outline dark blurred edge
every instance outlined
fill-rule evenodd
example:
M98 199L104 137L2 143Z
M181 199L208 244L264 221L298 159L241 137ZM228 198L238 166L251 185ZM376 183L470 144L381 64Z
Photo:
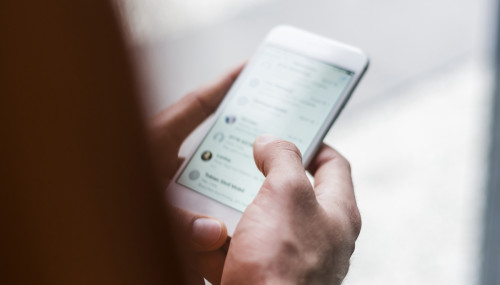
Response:
M495 68L495 74L493 108L491 128L489 166L488 173L487 190L485 203L484 222L484 232L482 254L482 259L480 281L482 285L500 285L500 16L500 5L497 4L497 15L496 42L494 58Z

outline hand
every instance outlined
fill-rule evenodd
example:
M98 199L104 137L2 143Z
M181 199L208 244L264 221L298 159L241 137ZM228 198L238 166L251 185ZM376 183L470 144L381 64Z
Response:
M182 143L190 133L214 111L244 66L240 66L213 83L188 94L179 101L163 111L154 118L152 128L153 144L162 178L171 179L175 174L183 159L177 156ZM174 229L180 229L180 240L183 244L183 256L187 257L186 264L192 266L188 275L189 284L204 284L202 276L214 284L220 283L226 252L222 247L227 242L227 230L223 223L214 218L208 217L172 207L170 211L173 217Z
M347 273L350 257L354 251L355 241L360 232L361 222L353 191L349 164L339 153L327 146L323 146L309 168L310 173L315 177L314 189L306 176L299 150L291 143L279 140L271 136L260 136L254 144L254 156L256 164L266 179L259 193L244 213L235 231L229 248L222 279L222 284L340 284Z

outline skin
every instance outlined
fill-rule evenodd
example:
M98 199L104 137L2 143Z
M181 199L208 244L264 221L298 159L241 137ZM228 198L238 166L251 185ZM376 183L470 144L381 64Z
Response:
M272 136L265 135L258 138L254 144L254 156L256 165L266 178L260 192L244 213L227 248L229 241L225 225L216 219L179 209L170 209L180 231L179 237L182 242L187 264L191 265L188 274L190 284L204 284L202 276L214 284L340 284L347 273L349 264L361 226L361 221L354 194L349 163L334 149L323 145L308 169L315 179L314 187L309 181L302 163L301 154L295 145ZM177 154L182 143L189 134L215 110L244 66L239 66L216 81L185 96L178 102L163 111L154 118L152 127L153 143L156 147L161 172L168 179L174 176L182 160Z
M349 265L349 259L353 252L356 239L359 234L361 223L353 192L349 164L339 153L327 146L323 146L309 168L310 173L316 178L314 188L306 176L299 150L294 144L268 136L260 136L254 144L254 155L257 166L266 177L265 181L258 195L246 210L235 231L227 257L223 275L223 283L228 284L340 284L347 273Z

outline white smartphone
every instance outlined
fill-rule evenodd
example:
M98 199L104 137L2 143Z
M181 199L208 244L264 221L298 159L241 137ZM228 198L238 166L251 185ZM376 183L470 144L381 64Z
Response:
M192 151L168 186L167 192L173 205L196 212L215 217L225 222L229 235L232 235L243 212L257 194L265 178L256 167L253 156L253 142L260 134L272 134L282 139L290 141L297 145L303 156L303 162L306 167L319 148L324 137L346 103L368 66L368 56L359 49L289 26L278 26L270 31L266 38L234 83L215 113L215 120L196 148Z

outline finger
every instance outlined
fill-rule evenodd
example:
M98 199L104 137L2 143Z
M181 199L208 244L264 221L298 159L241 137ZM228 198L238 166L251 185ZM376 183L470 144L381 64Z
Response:
M351 176L351 170L349 162L339 153L327 145L323 145L315 158L310 165L308 169L314 177L315 185L314 190L319 204L328 212L338 214L339 209L349 217L355 229L359 233L360 225L361 221L355 198Z
M237 77L244 66L241 65L231 71L212 83L186 95L179 101L164 110L154 118L154 128L160 137L167 137L173 140L175 144L179 147L188 135L214 111Z
M174 218L173 220L177 227L181 231L181 235L188 238L183 239L189 247L196 251L212 251L221 248L225 243L227 239L227 230L225 225L219 220L182 209L173 207L171 211Z
M305 173L305 170L302 164L302 159L301 154L297 147L293 144L270 135L265 135L257 138L254 144L254 157L256 165L266 178L261 191L270 191L281 195L284 200L288 197L302 199L304 195L310 195L312 192L311 185Z
M317 197L330 203L337 201L352 200L354 199L354 195L352 183L350 166L348 161L339 153L337 151L326 145L322 145L318 153L308 168L309 172L314 176L315 186L315 190Z

